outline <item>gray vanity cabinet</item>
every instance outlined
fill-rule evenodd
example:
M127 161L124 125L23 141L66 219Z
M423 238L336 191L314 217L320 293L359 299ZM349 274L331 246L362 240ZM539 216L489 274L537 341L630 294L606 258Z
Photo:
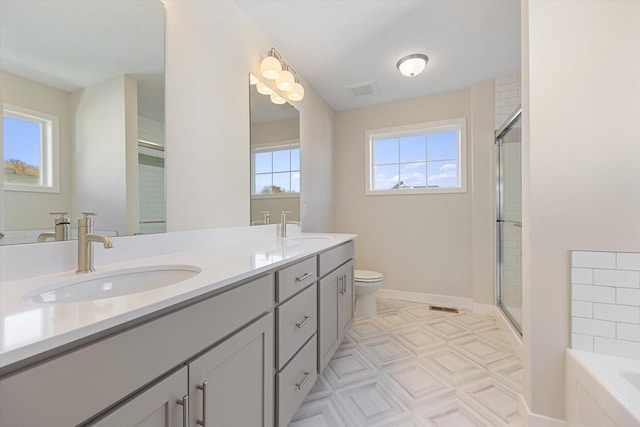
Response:
M319 255L319 269L321 278L318 284L318 309L320 316L318 327L318 373L322 372L337 349L346 332L353 322L354 316L353 259L354 242L349 242Z
M158 382L96 422L88 425L95 427L123 427L127 426L146 427L182 427L184 423L184 418L187 413L184 404L187 394L187 367L184 366Z
M189 426L244 426L267 427L273 426L273 341L273 314L269 313L257 321L189 363L189 374L191 418Z

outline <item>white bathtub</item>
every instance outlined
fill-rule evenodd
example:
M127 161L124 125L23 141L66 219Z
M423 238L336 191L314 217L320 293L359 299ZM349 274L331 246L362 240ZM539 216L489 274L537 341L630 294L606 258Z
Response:
M567 350L566 357L565 410L566 420L570 426L589 426L606 427L610 426L629 427L640 427L640 360L631 359L573 350Z

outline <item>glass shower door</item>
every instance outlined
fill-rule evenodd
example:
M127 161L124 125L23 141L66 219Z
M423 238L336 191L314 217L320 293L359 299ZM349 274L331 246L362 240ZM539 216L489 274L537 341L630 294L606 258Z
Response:
M496 133L498 172L498 199L496 228L497 234L497 303L518 331L522 333L522 205L521 131L521 114L519 109Z

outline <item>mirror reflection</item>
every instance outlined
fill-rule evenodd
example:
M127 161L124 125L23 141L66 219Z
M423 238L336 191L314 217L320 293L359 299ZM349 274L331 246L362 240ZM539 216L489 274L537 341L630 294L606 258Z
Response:
M299 112L290 103L276 104L272 102L270 96L259 93L257 87L258 80L251 76L250 81L251 129L251 225L257 225L279 223L281 211L288 211L287 220L300 221L300 147Z
M94 229L101 234L116 236L165 231L164 136L164 7L159 0L130 1L126 0L52 0L44 2L17 0L1 0L0 5L0 56L3 114L2 150L3 162L0 226L0 244L27 243L77 237L77 219L83 211L98 211ZM62 231L68 222L70 230Z

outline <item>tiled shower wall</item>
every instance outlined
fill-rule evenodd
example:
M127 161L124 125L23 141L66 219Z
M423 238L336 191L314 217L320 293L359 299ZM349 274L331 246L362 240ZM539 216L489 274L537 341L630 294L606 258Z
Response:
M139 196L140 221L166 221L165 185L164 155L162 151L139 147ZM138 138L164 146L164 123L140 116L138 120ZM145 234L162 232L166 231L166 223L165 222L140 224L140 233Z
M571 347L578 350L625 357L640 359L640 253L604 252L595 252L573 251L571 264L572 302L572 332Z
M521 104L521 82L520 75L516 75L514 76L509 76L496 79L494 83L495 89L495 128L499 129L502 125Z
M522 322L522 250L521 225L511 222L504 223L503 287L501 299L503 303L517 320ZM505 196L504 215L506 219L521 222L521 155L520 132L512 132L504 139L503 158L504 190ZM495 128L499 129L521 104L520 75L499 78L495 80Z

